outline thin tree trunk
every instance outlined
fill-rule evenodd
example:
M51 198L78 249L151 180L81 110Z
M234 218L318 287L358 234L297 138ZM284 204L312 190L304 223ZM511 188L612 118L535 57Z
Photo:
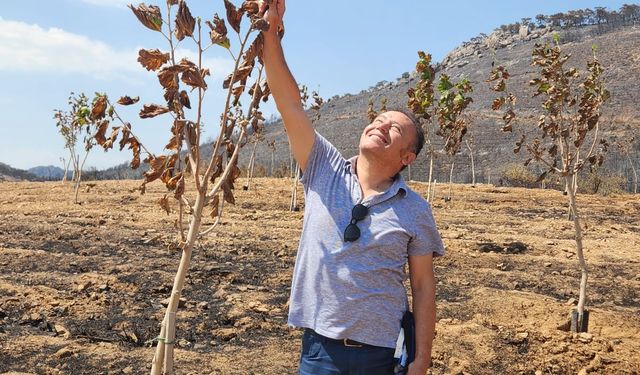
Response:
M431 191L431 196L429 200L429 202L433 202L435 199L435 193L437 184L437 180L434 180L433 183Z
M75 184L75 202L77 205L78 201L78 197L81 179L82 174L82 170L86 161L88 156L88 152L86 152L82 162L79 167L78 169L78 173L77 178ZM77 157L79 163L79 154Z
M431 195L432 184L433 164L433 151L434 150L430 149L430 162L429 169L428 182L427 197L430 197Z
M575 229L575 234L576 248L581 272L581 276L579 298L577 309L578 313L578 322L577 326L579 331L581 328L584 315L584 308L586 300L586 289L588 277L588 270L584 256L582 240L582 231L577 206L575 189L573 175L567 175L565 179L568 186L569 203L572 211L572 215Z
M71 163L71 159L65 162L65 160L63 157L62 159L64 170L64 175L63 173L62 183L64 184L67 180L68 176L68 172L69 164Z
M566 184L567 191L572 188L574 197L577 193L577 184L578 186L577 172L572 175L572 176L570 184ZM568 213L568 218L569 222L574 220L573 215L573 211L571 207L572 206L569 206Z
M408 181L412 181L412 175L411 166L409 163L408 168Z
M245 186L245 190L249 190L250 189L250 185L253 175L255 160L255 155L258 143L256 142L254 145L247 168L247 181Z
M186 241L183 247L182 255L181 259L174 282L171 294L164 318L161 324L161 329L155 354L153 359L151 375L161 375L164 366L164 374L173 374L173 352L175 341L175 322L178 305L185 282L191 259L193 246L197 238L201 224L202 211L204 207L206 188L206 184L197 195Z
M470 157L472 172L472 184L474 187L476 183L475 174L475 168L474 159L473 150L469 141L467 140L465 140L465 142L470 152Z
M290 211L296 211L297 205L297 193L298 179L297 181L298 169L299 167L297 162L296 161L295 170L295 176L292 180L293 182L292 189L292 193L290 207Z
M71 153L72 163L73 168L73 172L71 180L75 183L79 173L78 171L79 167L79 156L74 153Z
M449 200L452 200L452 184L453 174L455 162L456 161L452 160L450 173L449 186L449 196L448 194Z
M271 160L270 177L274 177L274 173L275 155L275 151L272 150Z
M251 182L254 176L255 164L255 151L254 149L254 154L252 160L250 172L249 178L249 182Z
M292 153L290 148L290 152L289 154L290 158L290 162L289 166L290 176L291 178L295 178L295 174L293 170L294 165Z
M626 154L627 157L633 173L634 177L634 194L637 194L638 190L638 175L632 160L629 155L630 154Z

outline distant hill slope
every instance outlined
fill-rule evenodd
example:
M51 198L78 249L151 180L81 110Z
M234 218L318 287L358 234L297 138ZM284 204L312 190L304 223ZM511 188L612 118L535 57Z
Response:
M518 133L506 134L500 131L502 125L497 114L490 110L490 103L496 96L485 81L488 77L494 60L489 46L495 46L495 58L498 63L507 66L512 76L509 89L514 91L518 99L517 107L521 116L519 122L533 122L537 117L540 101L532 99L528 84L535 69L530 64L532 51L535 43L552 43L552 31L547 28L539 28L527 33L513 35L500 31L464 44L454 50L436 67L438 75L444 73L455 79L465 76L474 84L473 100L470 114L473 123L467 136L473 136L475 143L476 180L483 183L491 176L498 176L505 165L524 160L512 152ZM598 58L606 69L604 76L607 87L612 93L611 101L605 105L604 119L614 114L627 114L627 120L622 123L607 124L606 134L621 136L640 133L639 108L636 104L640 99L640 87L636 84L640 73L640 25L613 27L586 26L558 31L563 51L573 55L568 64L584 71L586 67L586 58L592 54L592 45L598 45ZM321 118L316 127L318 132L327 138L347 157L355 155L360 134L368 122L366 112L369 99L373 97L377 108L382 97L388 98L388 107L406 107L407 90L415 85L416 79L412 74L393 83L384 83L355 95L349 94L330 100L321 107ZM266 140L276 139L276 166L289 165L288 144L280 122L266 130ZM469 150L465 146L455 158L455 182L471 182ZM426 180L428 167L427 154L424 150L413 166L412 178L416 180ZM435 178L439 181L448 180L450 164L441 152L436 163ZM271 161L271 152L264 142L257 148L257 164L265 166L268 171ZM622 173L626 165L613 147L606 167ZM240 165L247 165L249 150L241 154ZM635 145L635 158L640 152L640 142ZM441 149L441 144L435 139L436 149ZM428 53L428 46L423 47Z
M30 169L27 171L43 179L48 180L55 180L62 179L64 175L64 169L54 166L37 166ZM72 173L68 173L68 177L72 175Z
M19 169L13 168L6 164L0 162L0 182L5 181L21 181L25 180L30 181L37 181L41 180L39 177L27 171Z
M474 84L473 100L469 113L472 123L466 139L473 137L476 178L477 182L496 182L505 166L523 161L523 157L512 152L519 135L517 125L513 134L506 134L500 131L502 125L498 114L490 110L490 104L496 96L485 81L488 77L494 61L492 50L495 50L495 62L507 66L512 76L509 89L516 93L518 101L519 124L532 123L538 118L540 101L532 98L528 83L536 69L530 65L534 43L552 43L552 32L558 32L564 52L573 54L568 64L584 72L586 59L592 52L592 45L598 45L598 56L605 69L604 79L612 95L604 110L604 135L619 138L640 133L640 108L636 104L640 99L640 87L636 84L640 73L640 25L600 25L575 27L563 29L539 28L520 30L519 34L499 29L492 34L478 36L454 49L436 66L437 75L445 73L456 80L464 75ZM394 82L381 82L357 94L348 94L331 98L321 107L321 118L316 125L317 131L331 141L347 158L356 154L359 136L368 122L366 112L369 99L373 98L377 108L382 97L388 98L388 108L406 106L407 90L416 84L415 73L405 73ZM265 128L265 139L276 141L275 171L288 169L290 157L286 135L280 121ZM470 151L464 146L455 158L454 182L471 182ZM631 177L629 165L626 158L618 154L615 147L611 147L605 163L605 170ZM144 163L138 171L131 171L126 163L101 171L101 179L139 178L146 167ZM436 156L434 178L440 181L448 181L450 160L440 151ZM412 179L426 181L428 170L426 147L412 167ZM257 148L256 165L269 173L272 157L271 151L263 141ZM633 152L635 163L640 166L640 142L636 140ZM240 167L248 165L249 147L240 154ZM203 145L203 156L210 155L211 145ZM610 121L611 115L625 115L624 120ZM441 145L438 138L434 139L435 150L441 150ZM427 45L422 48L429 53Z

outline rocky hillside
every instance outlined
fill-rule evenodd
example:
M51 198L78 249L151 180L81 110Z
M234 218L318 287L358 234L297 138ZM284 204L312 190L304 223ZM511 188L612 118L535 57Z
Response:
M13 168L6 164L0 162L0 182L9 181L7 182L22 181L36 181L41 180L39 177L27 171L19 169Z
M473 83L474 91L470 114L473 123L467 136L473 136L476 177L477 182L496 182L506 164L521 162L520 156L514 155L512 151L522 125L533 122L539 115L539 101L531 98L532 93L527 83L536 69L530 65L532 51L535 43L552 43L552 32L558 32L563 51L571 53L570 65L582 70L586 68L586 59L592 54L592 45L598 45L598 57L606 70L604 77L612 96L605 110L606 133L608 137L619 137L640 132L640 116L636 103L640 97L640 90L636 83L640 73L640 25L632 25L612 27L604 25L554 30L548 27L530 29L522 26L519 33L515 34L499 30L489 35L481 35L451 51L436 67L437 74L445 73L455 79L465 76ZM354 95L350 94L333 98L322 106L320 121L316 124L317 131L327 138L347 157L356 154L359 135L368 123L366 112L369 99L373 98L377 107L384 96L388 99L388 107L406 106L407 91L410 87L415 86L416 79L413 73L390 83L383 83ZM486 81L494 61L507 67L513 76L509 83L518 98L517 108L520 114L519 126L513 134L502 133L498 116L490 110L490 104L495 96ZM281 122L266 129L266 140L276 139L275 170L289 165L288 146ZM470 153L468 148L464 147L455 158L454 182L471 182ZM423 151L413 167L411 177L416 180L426 180L428 166L427 153ZM443 153L439 151L435 165L436 169L435 178L439 181L448 180L450 162ZM619 173L630 174L626 160L612 150L607 168ZM271 152L263 141L257 149L258 165L263 165L268 173L271 165ZM635 142L635 164L640 164L640 143ZM239 163L246 166L250 152L246 150ZM611 123L612 115L624 115ZM435 148L440 151L440 145L435 138Z
M446 73L455 80L466 76L474 86L473 101L469 113L472 124L466 138L474 141L472 146L475 163L476 181L500 184L504 169L514 164L521 165L523 158L512 151L521 131L529 127L539 116L540 102L532 98L532 92L527 84L536 69L530 65L532 51L536 43L552 43L552 35L557 32L564 52L571 53L570 65L584 72L586 59L592 54L592 45L598 45L598 56L605 69L606 86L613 96L606 106L603 119L604 135L613 142L640 133L640 109L636 106L640 93L636 81L640 74L640 24L607 24L562 28L558 26L501 28L489 35L481 34L451 51L436 67L437 74ZM356 94L348 94L328 99L321 109L321 118L316 125L317 130L328 139L347 157L356 154L359 136L368 122L366 112L370 98L378 107L382 98L387 98L389 108L406 106L407 90L416 84L415 73L405 73L394 82L381 82ZM512 134L502 133L499 115L490 110L490 104L496 95L485 81L495 63L507 66L512 76L508 87L517 95L518 124ZM266 127L265 138L277 142L274 156L264 141L257 148L257 171L269 175L273 159L275 176L287 174L290 162L289 149L281 121ZM631 189L632 173L627 157L618 153L614 145L605 162L605 173L613 173L628 181L626 189ZM455 159L454 182L471 182L470 149L464 146ZM434 179L449 181L450 159L440 151L442 145L435 136L434 147L436 154ZM100 179L120 179L139 178L147 165L134 172L125 164L100 171ZM428 161L426 147L411 169L411 179L423 181L427 179ZM632 146L631 157L636 169L640 169L640 140L636 139ZM239 165L244 168L248 163L250 151L248 146L241 154ZM204 145L203 155L210 154L210 147ZM530 170L537 174L536 166ZM427 54L429 46L423 46Z

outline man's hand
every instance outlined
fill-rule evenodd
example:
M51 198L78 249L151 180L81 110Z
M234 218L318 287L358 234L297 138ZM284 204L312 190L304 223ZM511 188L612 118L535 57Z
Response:
M407 375L425 375L426 373L429 368L428 362L424 361L414 360L409 366L407 373Z
M269 23L270 27L269 32L273 33L277 33L284 29L283 22L283 18L285 11L285 0L262 0L260 3L260 14L263 14L263 19Z

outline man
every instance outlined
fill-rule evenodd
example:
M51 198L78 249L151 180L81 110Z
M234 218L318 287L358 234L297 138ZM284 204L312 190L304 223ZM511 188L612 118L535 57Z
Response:
M287 66L278 35L285 9L285 0L273 0L264 17L271 26L264 34L263 56L269 86L284 123L293 154L300 165L306 198L303 228L293 277L290 304L289 325L304 328L299 374L360 374L364 375L393 374L394 350L403 314L408 308L407 298L403 283L405 276L404 267L408 260L416 330L416 356L408 371L409 375L424 375L429 366L435 327L435 285L432 260L434 255L443 255L444 249L428 203L407 187L399 173L405 167L414 161L425 139L414 115L403 110L382 113L364 129L359 142L359 155L346 161L328 141L315 132L302 106L297 84Z

